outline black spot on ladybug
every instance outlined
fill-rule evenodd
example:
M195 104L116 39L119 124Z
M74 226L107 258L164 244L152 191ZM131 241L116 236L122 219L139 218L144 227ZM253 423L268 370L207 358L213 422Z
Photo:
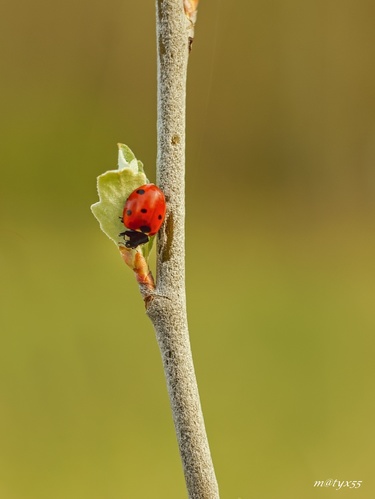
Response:
M148 226L141 226L140 225L139 230L144 233L148 233L151 232L151 228Z
M138 189L136 192L141 195L143 195L145 192L145 190L143 189Z
M130 216L132 213L132 211L131 210L127 210L126 214L128 215L126 216Z
M141 210L142 213L147 213L147 209L143 208Z
M159 214L158 217L159 221L160 220L162 219L162 215Z

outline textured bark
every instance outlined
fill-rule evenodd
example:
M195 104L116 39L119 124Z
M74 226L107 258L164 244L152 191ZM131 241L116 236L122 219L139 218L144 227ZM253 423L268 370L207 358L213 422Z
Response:
M185 284L185 254L184 231L185 209L185 108L187 65L191 43L193 25L184 13L183 0L157 0L158 104L158 123L157 183L166 195L168 208L166 221L159 235L157 250L157 267L156 290L146 302L147 312L154 326L162 358L174 421L189 497L193 499L215 499L219 497L218 487L209 448L199 396L190 345L186 311Z

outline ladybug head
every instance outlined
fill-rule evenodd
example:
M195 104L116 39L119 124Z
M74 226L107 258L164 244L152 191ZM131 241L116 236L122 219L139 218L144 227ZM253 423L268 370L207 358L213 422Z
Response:
M119 234L119 236L123 236L125 240L125 245L127 248L134 249L138 247L140 245L147 243L149 240L148 235L143 232L135 231L131 230L127 230Z

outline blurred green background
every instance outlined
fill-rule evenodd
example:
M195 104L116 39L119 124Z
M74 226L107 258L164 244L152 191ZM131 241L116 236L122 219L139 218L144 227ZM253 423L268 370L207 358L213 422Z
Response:
M293 499L323 497L374 497L374 429L375 235L374 212L375 176L375 5L373 0L217 2L202 0L189 67L187 126L187 293L192 345L210 443L223 499ZM156 145L156 107L154 2L68 0L62 3L17 0L2 4L0 24L1 228L0 263L1 301L0 328L0 499L171 499L187 497L157 345L134 278L89 211L90 204L97 200L95 176L117 165L117 142L126 142L144 163L153 181ZM364 480L360 490L314 489L314 481L327 479Z

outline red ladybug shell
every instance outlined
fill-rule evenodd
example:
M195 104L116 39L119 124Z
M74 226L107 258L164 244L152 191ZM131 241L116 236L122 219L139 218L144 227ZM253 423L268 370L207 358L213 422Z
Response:
M123 222L126 227L134 231L139 231L150 236L155 235L159 230L164 220L166 211L166 206L165 197L162 191L154 184L146 184L139 187L132 192L126 201L123 212Z

